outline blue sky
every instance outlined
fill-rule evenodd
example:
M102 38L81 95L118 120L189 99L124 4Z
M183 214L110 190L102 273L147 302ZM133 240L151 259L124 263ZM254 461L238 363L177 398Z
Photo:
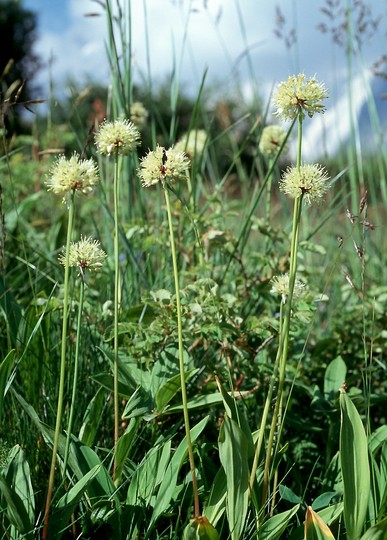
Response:
M147 53L145 23L148 30L151 72L153 80L162 80L172 71L175 62L180 70L180 78L185 89L196 95L204 70L208 68L207 83L226 93L238 86L247 101L255 92L267 100L273 86L291 74L303 71L308 76L316 75L318 79L324 81L331 94L332 121L329 114L324 115L325 125L334 122L333 109L344 106L346 91L346 59L344 50L333 43L330 35L324 34L316 28L319 23L328 21L321 11L325 4L325 0L185 0L132 0L133 70L137 82L147 75ZM82 84L90 77L97 83L108 83L108 65L105 51L106 21L100 6L94 0L24 0L24 5L38 13L39 38L35 49L46 63L53 56L52 73L56 90L60 94L66 91L66 82L70 78ZM357 105L363 100L370 72L368 68L386 51L387 35L387 1L367 0L373 11L373 17L382 16L378 32L362 46L363 66L355 61L354 72L359 87L356 93ZM293 28L297 36L297 43L289 48L274 35L277 3L285 18L284 34L288 34ZM38 77L43 93L48 93L48 70L43 70ZM314 137L319 137L319 128L314 127ZM84 16L95 12L101 16ZM315 144L310 132L311 148ZM131 0L120 0L128 4Z

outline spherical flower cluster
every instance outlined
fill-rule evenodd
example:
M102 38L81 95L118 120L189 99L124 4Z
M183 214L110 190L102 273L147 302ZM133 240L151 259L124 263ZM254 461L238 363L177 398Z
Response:
M297 198L303 196L305 203L310 205L314 202L319 202L328 190L330 186L329 177L324 167L318 164L308 164L304 165L301 165L299 169L296 167L289 167L283 175L280 181L280 190L292 198Z
M80 275L83 275L86 270L93 271L101 270L103 262L107 256L105 252L100 247L100 242L91 238L82 238L82 236L80 241L71 243L69 253L69 267L78 267ZM65 265L66 257L64 252L58 259L61 264Z
M329 97L328 92L323 83L318 82L314 77L307 79L305 74L302 74L290 76L287 81L280 83L277 91L274 97L274 104L277 109L274 114L279 117L286 120L292 120L299 114L303 119L306 112L310 118L316 113L322 113L326 110L322 100Z
M289 293L289 276L287 273L279 276L275 276L271 281L272 285L271 293L273 294L280 295L282 299L282 303L285 304ZM296 278L293 293L293 299L296 300L300 298L304 294L305 290L305 285Z
M97 166L92 159L85 160L81 159L79 155L75 153L68 159L63 155L59 157L51 169L46 183L47 189L57 194L79 191L85 193L92 191L94 185L97 184L99 179Z
M259 145L259 149L262 154L270 157L274 157L278 152L284 141L286 137L286 133L283 128L277 125L268 125L263 129L260 140Z
M191 157L199 157L203 152L207 142L207 132L202 129L197 130L192 130L188 133L184 134L175 145L175 150L180 152L184 152Z
M135 150L140 141L140 133L134 124L128 120L124 119L124 120L119 119L112 122L105 121L99 128L95 136L95 143L97 147L97 151L102 154L110 156L127 155Z
M148 153L145 157L141 159L140 167L138 173L143 187L148 187L156 184L160 182L164 183L166 179L172 183L184 178L190 164L190 162L185 153L176 151L173 147L167 150L161 146L157 146L155 150Z
M134 102L131 104L130 113L130 119L133 124L139 129L141 129L145 124L147 120L148 116L148 112L144 106L141 102Z

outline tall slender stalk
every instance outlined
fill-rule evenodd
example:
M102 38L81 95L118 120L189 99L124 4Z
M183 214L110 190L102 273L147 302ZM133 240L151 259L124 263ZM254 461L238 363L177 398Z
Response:
M69 263L70 247L74 218L74 206L75 190L72 190L70 197L69 208L65 254L64 279L64 292L63 309L62 332L61 350L60 371L59 385L57 406L56 421L51 462L46 502L45 507L44 523L42 535L43 540L47 540L49 515L53 491L55 475L55 469L63 412L64 394L66 367L66 352L67 338L68 318L69 296L69 283L70 267ZM65 477L66 471L63 467L62 476Z
M119 260L119 159L117 155L115 158L114 175L113 187L114 207L114 266L115 270L114 289L114 354L113 377L113 389L114 411L114 453L113 476L114 478L116 467L116 448L119 436L119 408L118 385L118 329L120 298L119 291L120 283Z
M177 262L172 216L169 194L167 185L163 182L163 187L167 210L169 229L171 251L175 288L177 316L178 340L179 367L180 375L183 412L189 459L192 480L194 499L194 518L200 517L200 509L197 483L193 450L190 432L190 428L187 397L183 351L182 315L181 310L179 276Z
M77 324L76 335L75 354L73 374L72 392L66 439L65 453L64 458L63 470L66 471L68 462L69 450L72 430L73 426L78 382L79 360L79 355L81 331L81 326L84 297L84 279L81 275L80 291Z

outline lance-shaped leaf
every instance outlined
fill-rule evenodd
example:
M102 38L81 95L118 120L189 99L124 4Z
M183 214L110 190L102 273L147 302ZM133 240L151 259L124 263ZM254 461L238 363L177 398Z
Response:
M309 506L308 506L306 514L304 532L304 540L335 540L333 535L330 529L317 513Z
M367 511L370 488L370 472L368 456L368 447L366 434L359 414L355 406L347 394L342 390L340 396L341 418L340 445L340 458L344 490L343 503L344 501L344 518L348 540L359 540L365 520Z

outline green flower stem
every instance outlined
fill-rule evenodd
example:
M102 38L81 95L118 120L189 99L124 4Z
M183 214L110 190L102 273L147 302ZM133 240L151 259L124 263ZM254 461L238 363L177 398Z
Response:
M114 411L114 452L113 479L115 475L116 465L116 449L119 436L119 407L118 384L118 331L119 309L119 291L120 283L119 260L119 160L117 155L115 160L113 189L114 205L114 265L115 269L114 290L114 354L113 377L113 389Z
M182 316L180 297L180 290L178 270L176 253L173 226L168 188L163 182L163 187L167 210L169 228L171 251L175 286L176 302L177 316L178 338L179 364L183 410L185 428L188 450L189 460L191 473L194 498L194 518L200 517L200 512L199 499L193 451L191 439L187 398L183 352Z
M274 168L272 162L272 158L270 158L269 161L269 170L273 172L272 173L268 178L266 186L266 195L265 208L266 220L268 224L270 222L271 206L271 201L272 181L272 177L274 170Z
M289 283L289 293L286 302L284 312L284 321L281 331L279 351L280 353L279 370L278 387L275 406L272 419L267 448L264 470L262 497L262 504L265 504L268 491L270 467L272 460L276 456L272 455L275 435L278 433L277 444L277 449L279 446L279 437L282 430L282 424L283 420L279 418L279 413L282 401L286 370L286 366L288 353L290 324L293 296L297 270L297 258L300 222L302 207L302 196L295 199L293 213L290 258ZM302 118L300 113L298 116L298 138L297 161L297 169L299 170L301 166L302 132Z
M55 467L59 441L63 411L66 364L66 353L67 337L68 319L69 297L69 282L70 268L69 263L70 247L74 218L74 205L75 191L73 190L70 197L65 256L64 275L64 291L63 310L62 331L61 350L60 373L56 419L52 456L45 509L44 522L42 537L43 540L47 540L49 514L53 491L55 475ZM64 467L61 475L65 478L66 472Z
M281 355L283 341L280 339L279 348L278 348L273 370L265 403L264 409L261 420L258 438L256 445L254 458L250 476L250 495L253 489L260 456L265 432L265 429L268 417L270 406L272 399L278 372L279 362ZM283 314L283 305L281 302L280 311L280 322L279 335L283 336L282 330Z
M84 279L82 275L81 277L80 292L76 336L75 354L73 375L72 394L71 401L68 424L64 459L63 470L66 471L68 460L71 435L73 424L77 391L79 360L79 354L82 316L84 299Z

